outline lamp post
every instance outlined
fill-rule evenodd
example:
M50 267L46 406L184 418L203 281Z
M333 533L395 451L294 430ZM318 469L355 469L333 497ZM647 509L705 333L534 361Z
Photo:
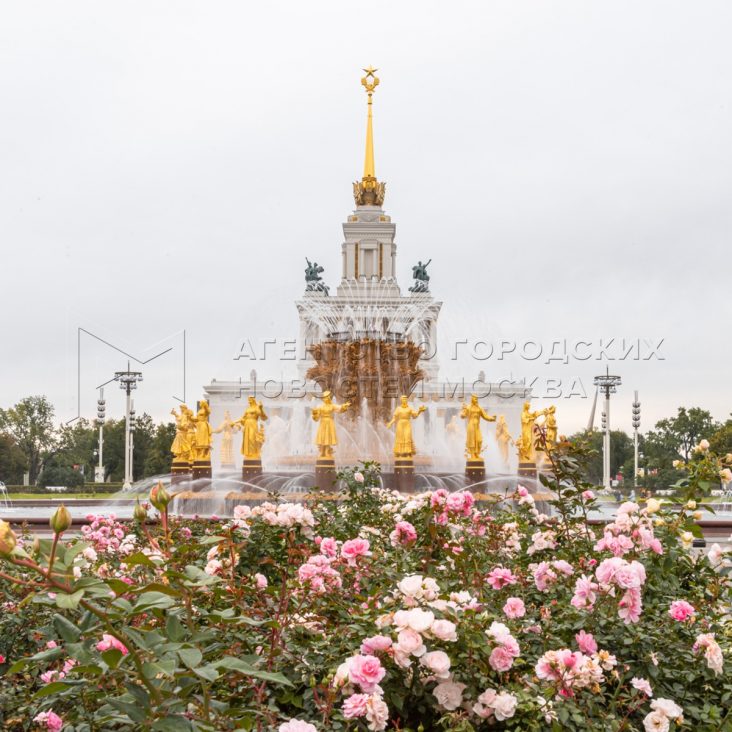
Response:
M129 370L129 362L127 371L116 372L114 379L119 382L120 388L124 390L126 394L125 429L125 473L123 485L123 489L129 489L133 481L131 452L132 448L131 421L131 415L135 415L132 408L131 391L137 388L137 383L143 380L141 372L134 372Z
M600 388L604 393L605 398L604 413L603 461L603 485L605 489L611 488L610 465L610 394L616 392L617 388L621 383L621 376L609 375L609 368L606 366L606 374L594 377L594 384Z
M105 420L106 404L104 397L104 391L101 387L99 390L99 397L97 401L97 423L99 431L98 440L98 465L95 470L95 482L100 483L104 482L105 478L105 472L103 464L103 440L104 442L103 429Z
M638 445L638 432L640 425L641 406L638 397L638 392L637 389L634 393L634 401L632 407L632 424L634 432L634 487L638 487L639 458Z

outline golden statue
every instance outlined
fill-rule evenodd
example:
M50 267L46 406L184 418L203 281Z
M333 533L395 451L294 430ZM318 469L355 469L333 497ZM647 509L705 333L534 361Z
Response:
M491 422L496 420L496 416L487 414L478 402L478 396L472 393L470 406L463 402L460 417L467 420L466 453L466 457L471 460L479 460L482 449L482 436L480 428L480 423L481 419Z
M315 443L318 446L320 458L332 457L334 453L333 447L338 443L335 426L334 414L345 412L350 406L350 402L346 402L340 405L336 404L332 401L332 395L330 391L326 389L321 396L322 402L320 406L312 409L312 417L315 422L319 422Z
M207 401L201 401L198 412L195 418L195 443L193 447L193 461L206 461L210 460L211 445L212 445L211 429L209 422L210 408Z
M427 409L423 404L416 410L409 406L407 396L402 395L400 399L400 405L395 408L392 418L386 425L389 428L396 423L394 450L394 455L398 458L411 457L417 452L413 441L412 434L411 420L417 417Z
M261 459L261 449L265 439L263 427L260 426L259 421L264 421L269 418L264 411L262 403L257 401L254 396L248 396L248 406L239 420L233 424L240 425L243 431L242 439L241 452L245 459Z
M508 430L508 426L503 415L499 415L496 427L496 438L503 462L507 467L509 464L509 446L514 443L513 439Z
M196 417L191 409L183 403L180 408L181 412L181 415L185 414L185 425L188 447L187 459L191 463L195 458L196 434Z
M176 412L175 408L171 410L170 414L175 418L176 424L176 433L171 448L174 462L190 462L190 457L191 447L189 437L189 418L186 412L187 406L183 403L180 409L180 413Z
M521 437L517 444L520 463L535 463L536 459L535 440L535 422L538 417L546 413L546 410L540 410L536 412L530 412L530 402L524 402L523 409L521 415Z
M212 430L212 434L223 434L221 445L221 465L234 465L233 440L233 433L241 428L239 423L231 420L230 412L226 410L224 415L224 419L217 429Z

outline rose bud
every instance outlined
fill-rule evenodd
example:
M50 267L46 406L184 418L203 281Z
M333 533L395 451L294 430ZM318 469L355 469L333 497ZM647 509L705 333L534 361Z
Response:
M14 549L17 543L17 539L15 534L8 523L0 519L0 556L9 556Z
M134 508L133 513L134 519L141 523L147 519L147 512L145 508L140 504L138 499Z
M151 489L149 498L151 503L157 510L162 512L167 506L170 503L171 497L166 490L162 482L159 482Z
M60 534L67 530L72 525L72 518L70 513L62 503L49 520L49 525L55 534Z

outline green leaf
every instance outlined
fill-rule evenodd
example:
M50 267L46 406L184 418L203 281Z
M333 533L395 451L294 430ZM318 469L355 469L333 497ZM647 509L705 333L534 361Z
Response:
M208 545L221 543L223 541L227 540L229 537L217 535L210 535L212 536L207 536L200 539L199 544L203 546Z
M157 591L143 592L139 597L133 611L136 614L154 609L166 609L171 607L175 604L175 600L168 595Z
M212 682L217 680L220 675L217 671L213 665L209 664L210 665L203 666L193 669L194 673L198 676L208 681Z
M140 723L146 721L146 713L139 707L135 704L121 699L109 699L108 702L111 706L127 715L132 721Z
M118 665L123 656L122 652L116 648L110 648L110 649L103 651L101 655L104 661L110 669L115 669Z
M220 669L225 669L238 672L251 677L269 681L288 686L293 686L289 679L282 674L273 672L269 672L258 669L237 658L226 656L212 664L212 665Z
M166 620L166 633L169 639L175 642L179 642L183 640L185 636L185 629L180 620L176 615L168 614Z
M179 656L184 665L191 669L195 669L201 662L203 658L201 651L196 648L182 648L177 651Z
M86 683L77 681L73 682L54 681L45 685L33 695L33 698L38 698L48 696L62 692L74 686L77 686L81 683Z
M189 720L181 716L168 716L168 717L158 720L153 724L152 729L156 732L190 732L193 728Z
M124 559L126 565L140 565L155 568L159 565L154 562L148 556L141 552L137 552Z
M56 631L65 642L77 642L81 635L81 630L65 617L59 614L54 614L53 619L53 625Z
M70 594L58 592L55 599L56 606L62 609L76 609L84 594L84 590L82 589Z

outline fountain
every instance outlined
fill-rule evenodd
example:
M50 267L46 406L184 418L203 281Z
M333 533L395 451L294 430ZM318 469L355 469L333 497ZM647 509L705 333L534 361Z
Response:
M483 374L469 384L441 379L437 351L437 325L442 305L430 292L432 257L412 266L413 283L404 294L397 281L396 226L383 209L387 185L375 173L372 110L373 97L378 81L371 68L361 80L368 96L366 150L363 177L353 185L355 208L343 225L341 282L333 289L324 280L325 267L305 257L305 291L295 303L300 321L299 358L296 378L261 379L253 369L247 378L210 382L195 412L184 407L176 414L177 426L171 480L179 494L178 509L202 513L209 493L211 510L229 510L237 499L255 500L270 491L298 495L317 487L330 490L338 468L369 459L381 463L383 485L404 490L481 488L517 485L518 460L509 447L520 430L521 403L530 393L513 385L489 383ZM201 464L194 475L190 466L193 458L213 455L210 474ZM232 450L232 434L242 427L242 450ZM490 421L490 434L484 442L480 432L480 419ZM205 411L217 429L205 431L200 418ZM535 478L536 470L523 465L527 478ZM388 426L389 419L396 420L396 435Z

